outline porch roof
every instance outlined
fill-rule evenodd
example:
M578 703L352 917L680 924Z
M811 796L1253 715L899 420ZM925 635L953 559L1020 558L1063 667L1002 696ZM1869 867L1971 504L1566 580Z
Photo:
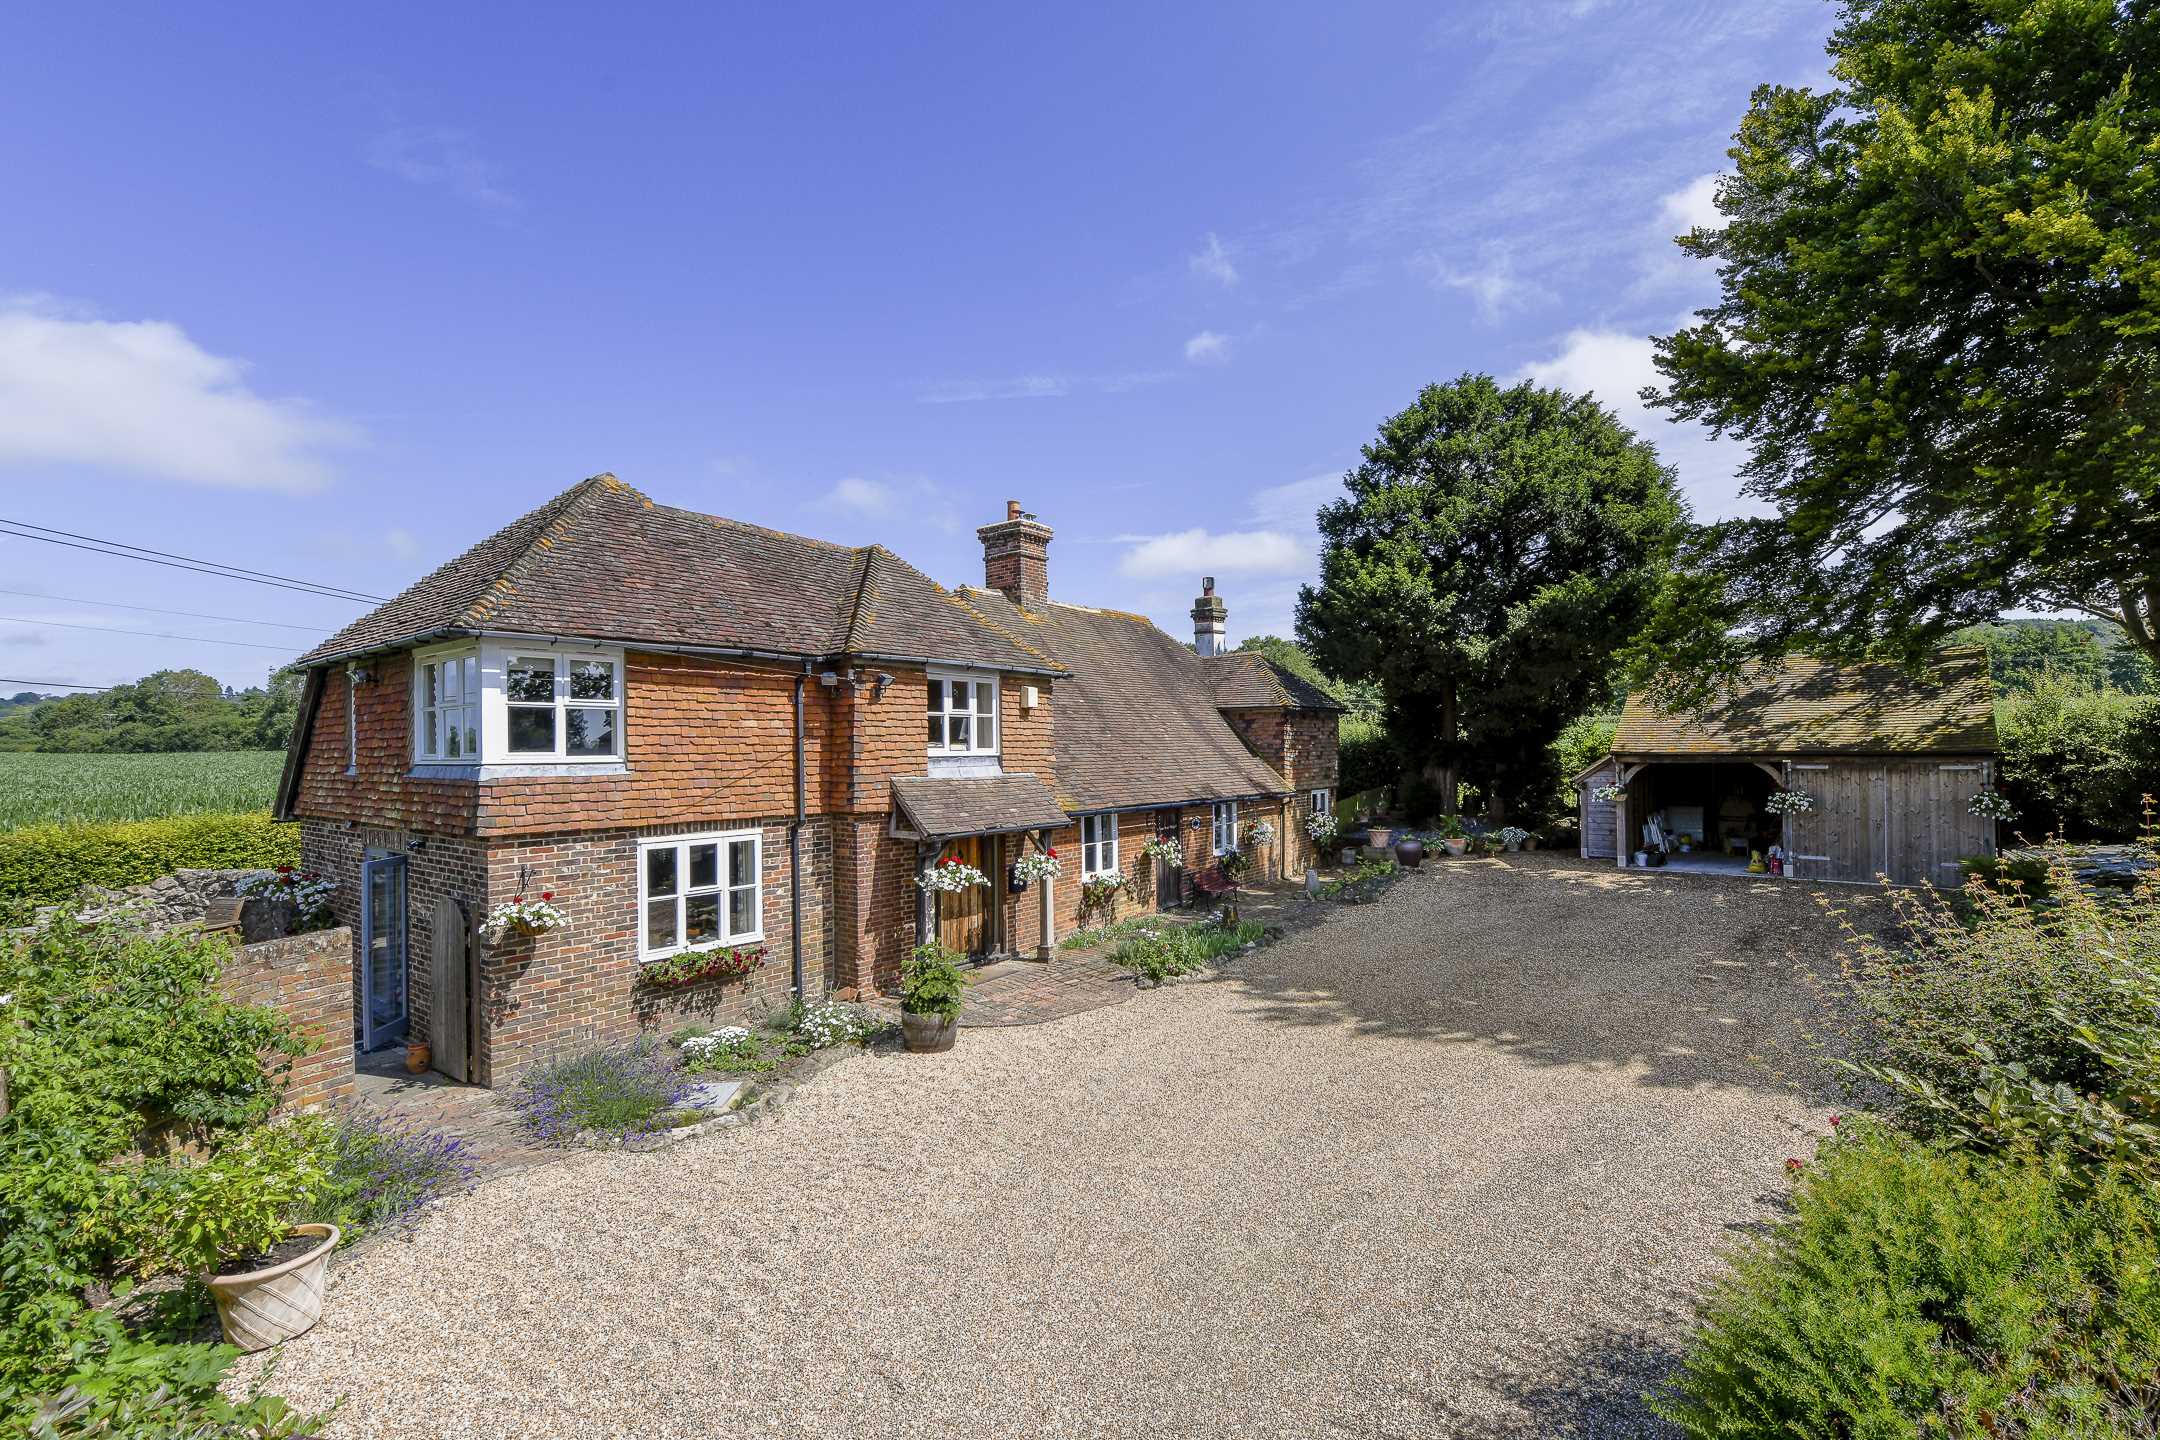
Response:
M894 800L907 822L920 833L931 838L1060 828L1070 821L1047 785L1032 773L1014 773L987 777L895 777L891 783Z

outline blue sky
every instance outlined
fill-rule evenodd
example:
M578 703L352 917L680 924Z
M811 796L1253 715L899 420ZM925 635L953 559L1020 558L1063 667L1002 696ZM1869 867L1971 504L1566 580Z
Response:
M1312 516L1376 425L1428 382L1475 370L1595 391L1661 447L1702 515L1734 511L1731 450L1641 413L1649 345L1715 289L1669 242L1699 217L1753 84L1820 82L1831 9L1819 0L1529 0L1503 6L729 6L9 7L0 22L0 474L0 516L387 594L583 476L609 469L657 500L848 542L883 541L946 584L981 581L974 531L1014 496L1053 526L1052 594L1145 612L1179 635L1202 572L1219 576L1233 637L1288 629L1296 585L1314 571ZM0 537L0 591L0 647L0 678L105 683L184 663L243 684L363 608ZM276 648L107 635L84 625L172 632ZM121 604L279 623L288 629L119 609Z

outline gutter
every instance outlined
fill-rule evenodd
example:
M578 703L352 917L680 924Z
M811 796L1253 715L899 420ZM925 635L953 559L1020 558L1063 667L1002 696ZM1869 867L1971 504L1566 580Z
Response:
M805 662L838 663L850 657L899 664L981 669L1058 678L1070 678L1070 669L1002 663L991 665L945 657L877 652L842 651L821 653L769 650L751 647L709 646L641 641L633 639L576 634L547 634L466 627L444 627L388 642L376 643L309 658L305 663L311 668L402 650L448 639L483 639L547 645L606 645L652 653L761 660L793 666Z

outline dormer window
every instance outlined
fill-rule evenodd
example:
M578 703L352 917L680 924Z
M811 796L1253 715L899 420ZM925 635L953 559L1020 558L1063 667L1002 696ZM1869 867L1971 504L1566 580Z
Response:
M414 760L420 766L513 767L604 764L623 760L623 665L620 651L555 647L515 647L485 642L420 651L415 655L413 676Z
M994 754L998 751L998 711L999 685L995 677L988 678L932 672L928 680L928 753L932 755L961 755Z

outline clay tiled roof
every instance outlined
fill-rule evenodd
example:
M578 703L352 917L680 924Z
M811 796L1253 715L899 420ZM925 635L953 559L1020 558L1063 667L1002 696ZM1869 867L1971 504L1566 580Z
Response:
M909 823L926 837L939 837L1059 828L1070 821L1047 785L1033 774L1017 773L978 778L896 777L891 781L894 798Z
M954 593L993 627L1052 657L1073 673L1054 686L1054 752L1060 805L1073 813L1286 793L1284 779L1247 749L1216 707L1214 666L1140 616L1046 601L1023 610L999 592L964 588Z
M1347 708L1317 686L1258 652L1228 652L1205 660L1214 681L1215 703L1222 708L1289 707L1343 712Z
M1695 712L1675 713L1660 710L1638 695L1630 696L1617 727L1613 752L1624 755L1989 753L1998 749L1986 653L1975 648L1944 651L1933 674L1918 680L1894 665L1867 663L1842 665L1799 657L1756 671L1728 698Z
M449 634L482 631L733 649L812 657L848 653L888 659L931 659L1003 669L1056 671L1041 653L979 621L967 606L882 547L847 547L654 503L610 474L582 482L464 553L300 658L305 665Z

